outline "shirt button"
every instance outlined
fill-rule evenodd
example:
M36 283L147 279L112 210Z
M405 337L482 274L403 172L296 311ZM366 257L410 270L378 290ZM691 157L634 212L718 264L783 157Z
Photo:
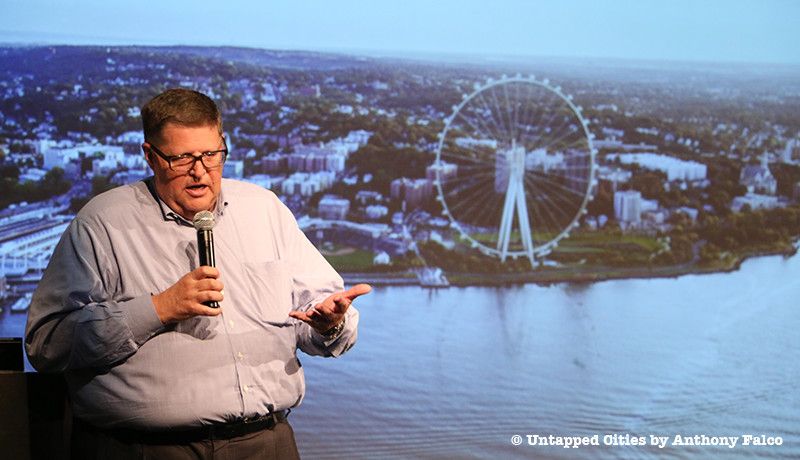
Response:
M244 358L244 354L242 352L238 352L237 355L238 359L241 360Z
M234 322L233 320L229 320L229 326L232 328L234 326Z

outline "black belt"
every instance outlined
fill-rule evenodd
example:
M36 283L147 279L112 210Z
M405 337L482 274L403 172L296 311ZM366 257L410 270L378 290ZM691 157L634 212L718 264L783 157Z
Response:
M204 440L219 439L231 439L264 430L272 429L279 423L286 421L291 409L283 411L274 412L264 416L245 419L227 423L217 423L184 429L174 429L166 431L149 431L123 428L101 429L75 418L75 424L83 430L105 434L125 442L143 444L182 444Z

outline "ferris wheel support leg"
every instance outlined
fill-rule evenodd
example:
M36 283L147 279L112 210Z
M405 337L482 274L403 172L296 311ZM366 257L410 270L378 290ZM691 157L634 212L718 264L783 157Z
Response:
M525 196L524 187L522 181L519 181L518 187L518 191L516 194L516 203L522 243L528 258L533 268L537 266L534 258L532 237Z
M499 232L497 248L500 253L500 259L504 262L507 256L513 221L515 201L516 203L515 194L516 192L515 181L509 178L508 186L507 188Z

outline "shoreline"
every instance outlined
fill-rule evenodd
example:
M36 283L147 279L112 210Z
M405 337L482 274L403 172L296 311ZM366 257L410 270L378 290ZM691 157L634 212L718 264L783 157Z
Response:
M587 270L580 267L562 268L544 268L532 272L489 275L485 273L445 273L451 286L459 287L478 286L503 286L527 284L549 285L563 283L589 283L622 279L675 278L687 275L698 275L737 272L744 261L753 258L781 255L785 257L795 256L798 249L796 242L790 249L763 251L755 251L738 255L728 263L706 267L695 264L658 267L593 267ZM420 282L412 272L402 272L372 273L340 273L347 285L363 283L379 286L421 286Z

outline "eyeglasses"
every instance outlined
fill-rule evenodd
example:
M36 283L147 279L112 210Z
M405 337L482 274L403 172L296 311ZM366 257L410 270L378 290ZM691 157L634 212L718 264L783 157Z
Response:
M195 162L199 160L204 167L209 171L218 169L223 165L228 154L228 150L223 136L222 141L225 148L219 150L203 152L197 155L191 153L187 153L170 156L163 152L153 144L149 143L149 147L153 151L167 162L171 170L177 172L184 173L188 172L194 168Z

